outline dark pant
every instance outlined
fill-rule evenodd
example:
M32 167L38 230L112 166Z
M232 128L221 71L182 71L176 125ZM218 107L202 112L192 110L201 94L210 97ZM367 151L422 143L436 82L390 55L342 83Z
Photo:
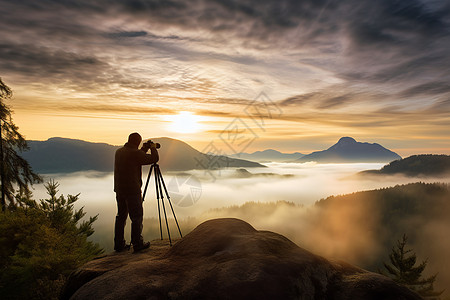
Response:
M143 226L143 210L141 194L139 193L136 194L116 193L116 197L117 205L118 212L115 221L115 235L114 239L115 249L121 248L125 245L124 230L127 218L129 213L131 221L131 243L134 245L142 244L143 242L142 232Z

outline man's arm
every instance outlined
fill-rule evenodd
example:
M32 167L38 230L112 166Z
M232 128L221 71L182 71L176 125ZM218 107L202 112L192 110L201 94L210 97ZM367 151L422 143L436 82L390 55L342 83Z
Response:
M155 144L152 144L150 147L151 152L150 154L146 154L149 149L148 147L144 146L140 149L140 152L144 154L141 156L140 157L140 162L142 165L146 165L155 163L159 161L159 155Z

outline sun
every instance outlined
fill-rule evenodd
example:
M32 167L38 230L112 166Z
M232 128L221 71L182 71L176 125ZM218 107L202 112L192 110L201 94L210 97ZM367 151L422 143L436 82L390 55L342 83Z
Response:
M179 133L195 133L199 131L201 127L199 123L200 117L190 112L186 111L181 111L176 115L170 116L169 120L170 118L171 123L169 126L169 130Z

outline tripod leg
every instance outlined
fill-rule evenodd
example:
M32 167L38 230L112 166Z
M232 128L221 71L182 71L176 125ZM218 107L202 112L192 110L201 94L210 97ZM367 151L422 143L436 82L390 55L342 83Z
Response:
M155 164L155 186L156 194L158 209L159 224L160 232L160 236L161 240L163 240L162 229L161 219L160 208L160 192L158 186L158 182L157 169Z
M167 199L170 205L171 210L173 214L177 227L181 238L183 237L177 220L173 207L171 202L170 197L163 179L161 172L159 171L160 181L161 181L164 188ZM159 170L159 168L157 169Z
M146 182L142 198L142 201L144 201L146 194L146 193L148 186L152 171L154 167L154 164L152 164L150 168L148 176Z
M167 217L164 202L164 197L162 191L161 185L161 181L160 181L162 177L160 171L158 167L154 170L156 170L155 174L158 179L158 186L159 192L161 196L161 201L163 209L165 220L167 230L170 246L172 246L170 232Z

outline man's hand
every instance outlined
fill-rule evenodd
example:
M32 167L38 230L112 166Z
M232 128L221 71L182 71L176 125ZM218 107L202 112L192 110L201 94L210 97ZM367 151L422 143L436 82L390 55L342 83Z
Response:
M147 153L148 149L149 150L151 146L150 147L149 143L144 143L141 149L141 151L142 151L146 153Z
M149 149L155 149L156 151L157 147L156 149L156 144L152 142L147 142L145 143L144 143L141 149L143 151L144 151L146 154Z

